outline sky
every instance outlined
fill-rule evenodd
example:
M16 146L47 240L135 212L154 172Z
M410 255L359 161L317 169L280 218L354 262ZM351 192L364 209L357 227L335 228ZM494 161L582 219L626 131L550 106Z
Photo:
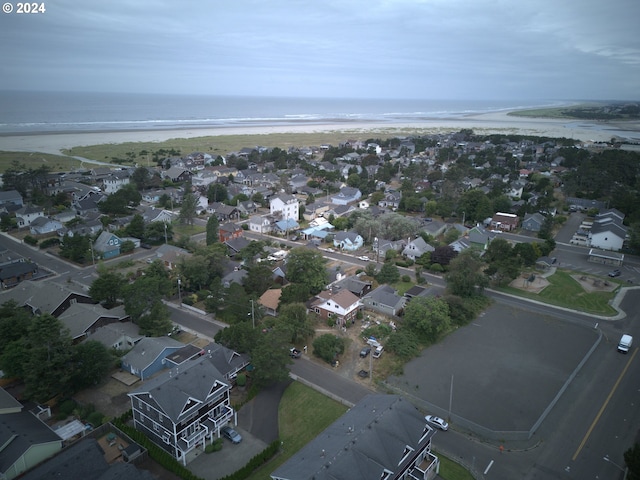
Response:
M123 92L311 97L517 100L640 100L640 0L198 0L45 0L45 13L17 14L17 2L9 1L14 12L0 14L0 90Z

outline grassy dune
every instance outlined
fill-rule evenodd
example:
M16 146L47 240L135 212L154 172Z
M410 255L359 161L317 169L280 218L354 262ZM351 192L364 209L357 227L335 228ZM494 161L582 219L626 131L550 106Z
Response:
M4 172L10 167L14 161L17 161L28 169L31 168L36 169L44 165L48 166L53 171L69 171L80 167L81 162L75 159L66 156L41 153L13 152L0 151L0 172Z

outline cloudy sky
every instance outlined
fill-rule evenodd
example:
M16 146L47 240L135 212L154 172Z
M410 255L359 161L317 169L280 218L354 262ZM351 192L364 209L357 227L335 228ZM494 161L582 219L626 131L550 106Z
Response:
M640 100L640 0L183 0L45 0L45 14L0 14L0 89L214 94L333 97L454 99L595 99Z

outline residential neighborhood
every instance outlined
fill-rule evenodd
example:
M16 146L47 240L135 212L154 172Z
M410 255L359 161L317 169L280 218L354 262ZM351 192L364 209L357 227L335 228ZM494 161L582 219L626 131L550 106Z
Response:
M411 376L411 365L436 352L444 365L458 355L443 344L484 324L486 311L504 306L501 295L518 297L518 313L532 301L571 311L571 325L589 322L588 336L599 333L608 316L623 319L618 299L640 282L638 213L631 198L602 194L601 173L591 165L606 157L630 168L638 158L618 145L504 135L483 136L466 131L389 139L345 140L341 144L282 148L258 146L218 155L190 152L158 156L157 165L100 167L60 173L46 169L4 175L0 201L0 328L8 333L0 343L0 415L5 421L5 448L0 441L0 477L9 479L62 468L57 462L72 449L85 451L88 459L104 450L104 471L116 472L111 462L126 462L133 478L146 478L148 461L170 465L175 473L187 469L200 478L225 478L258 456L287 452L287 459L267 473L274 479L344 478L441 479L438 436L472 432L501 454L505 445L529 446L549 412L542 407L529 426L497 418L479 419L484 413L462 400L451 372L436 387ZM292 379L346 407L296 451L288 452L276 425L259 434L257 424L277 420L281 390L273 406L263 399L279 388L288 388ZM548 300L543 293L554 277L583 290ZM426 375L436 374L441 365L421 364ZM563 371L553 388L575 376ZM600 310L579 299L590 294ZM491 373L486 385L502 382Z

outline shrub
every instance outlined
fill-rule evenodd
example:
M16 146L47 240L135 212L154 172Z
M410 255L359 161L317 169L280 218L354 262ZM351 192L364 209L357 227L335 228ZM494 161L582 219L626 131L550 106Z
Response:
M61 239L54 237L43 240L40 244L40 249L43 249L48 248L55 245L59 245L60 244L60 240Z
M223 440L222 438L218 438L211 444L206 445L205 449L205 453L207 453L207 454L219 451L223 448Z
M430 271L438 273L442 273L444 270L444 268L438 263L433 263L429 268Z
M104 422L104 418L103 414L97 411L94 411L87 416L87 422L93 426L94 428L99 426L103 424Z
M24 242L30 245L35 246L38 242L38 240L32 236L30 235L26 235L23 240L24 240Z
M246 374L242 373L240 374L238 374L236 378L236 384L241 387L242 387L246 386L247 380Z
M403 275L401 278L402 282L411 282L410 276L408 275Z
M62 402L59 406L59 410L58 417L59 419L63 419L71 415L78 405L75 401L71 399L67 399Z

